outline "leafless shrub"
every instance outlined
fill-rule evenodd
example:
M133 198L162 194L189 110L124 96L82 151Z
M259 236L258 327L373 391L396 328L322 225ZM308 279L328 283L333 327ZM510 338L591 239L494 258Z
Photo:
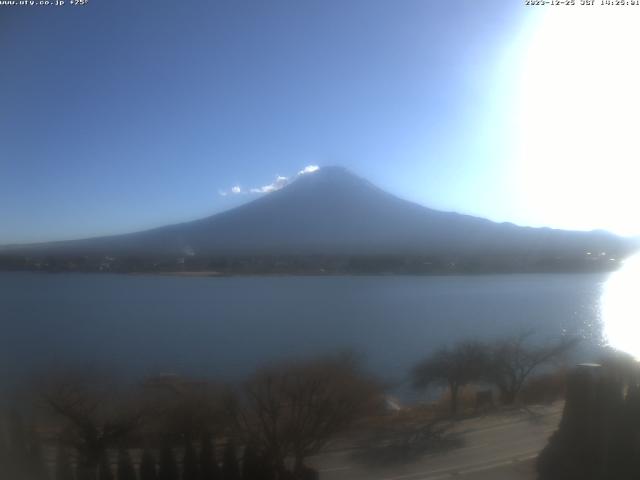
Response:
M443 348L437 351L415 366L412 372L414 387L419 388L425 388L432 385L443 385L448 387L450 410L452 414L456 414L458 410L460 389L472 382L481 379L485 371L487 360L487 347L479 342L468 341L460 343L450 348Z
M370 408L378 394L377 384L361 371L352 355L335 355L302 362L292 362L266 368L259 371L246 382L240 401L235 405L235 415L240 431L250 440L256 443L275 471L284 471L287 457L294 458L294 471L303 471L305 458L316 453L334 437L348 428Z
M197 440L211 432L223 430L229 423L225 416L226 397L229 393L227 388L213 381L183 377L175 375L161 375L147 379L143 384L143 396L146 408L149 413L148 430L163 437L163 441L183 439L188 442Z
M129 392L123 390L112 377L98 372L78 371L52 374L40 387L42 399L46 408L60 421L60 440L76 449L78 456L78 475L82 478L95 478L97 468L107 449L122 442L141 425L146 413L141 402Z
M525 332L515 336L496 341L490 348L490 355L485 376L487 380L496 385L499 390L503 403L508 405L514 403L528 378L541 366L551 364L562 359L566 353L576 345L578 339L572 338L563 338L557 342L538 345L531 342L532 332Z

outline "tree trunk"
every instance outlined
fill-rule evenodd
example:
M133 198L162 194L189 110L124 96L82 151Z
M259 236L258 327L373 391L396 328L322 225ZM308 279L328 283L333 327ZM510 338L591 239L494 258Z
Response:
M296 453L295 455L294 470L293 470L296 477L297 478L302 478L303 473L305 468L304 463L304 456L300 454Z
M451 409L451 413L452 415L456 415L458 411L458 396L459 386L456 384L451 384L450 387L451 405L450 403Z
M318 480L319 477L317 471L304 465L304 455L296 454L295 458L294 471L294 478L297 480Z
M79 463L77 466L77 480L97 480L97 475L98 465L88 464L84 463Z
M502 403L506 405L510 405L514 404L516 399L517 393L514 389L501 389L501 397Z

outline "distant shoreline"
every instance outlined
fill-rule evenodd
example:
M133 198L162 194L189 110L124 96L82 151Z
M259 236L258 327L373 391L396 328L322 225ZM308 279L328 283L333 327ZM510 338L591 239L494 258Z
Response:
M618 269L609 270L568 270L562 271L556 270L522 271L446 272L328 272L230 272L208 271L167 271L163 272L145 271L122 272L114 271L79 271L18 270L0 270L0 273L28 273L56 275L61 274L77 274L110 275L168 277L189 278L219 278L242 277L468 277L491 276L526 275L565 275L588 274L610 274Z

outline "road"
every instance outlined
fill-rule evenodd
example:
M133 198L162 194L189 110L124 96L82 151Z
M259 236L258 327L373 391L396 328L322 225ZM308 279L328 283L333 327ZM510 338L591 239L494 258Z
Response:
M561 416L562 402L550 406L533 408L529 411L520 410L491 414L458 422L452 429L462 441L461 445L446 452L427 454L411 462L381 466L366 465L355 459L353 452L348 450L328 452L311 459L310 464L319 469L321 480L443 480L451 478L470 480L533 480L535 476L534 469L535 457L546 444L549 436L556 428Z

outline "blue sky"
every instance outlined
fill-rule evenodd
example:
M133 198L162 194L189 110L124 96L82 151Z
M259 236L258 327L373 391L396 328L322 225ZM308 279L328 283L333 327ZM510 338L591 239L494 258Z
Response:
M174 1L91 0L85 7L0 7L0 243L40 241L124 232L205 216L249 199L251 195L219 195L236 185L248 189L268 184L278 175L291 176L307 165L341 164L395 194L435 208L461 211L522 224L564 226L561 217L545 221L544 211L528 210L526 200L513 194L520 189L509 167L512 144L513 98L522 38L537 16L517 1L339 0Z

